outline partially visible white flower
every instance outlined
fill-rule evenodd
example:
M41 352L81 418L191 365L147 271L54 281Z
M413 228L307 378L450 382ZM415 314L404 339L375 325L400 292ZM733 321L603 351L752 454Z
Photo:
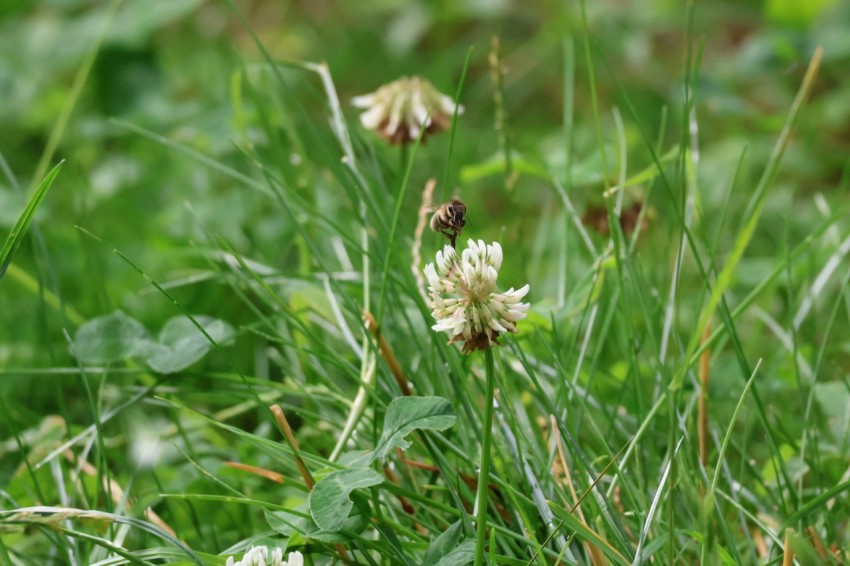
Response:
M382 86L375 92L353 98L352 105L365 110L360 117L361 124L366 128L374 130L391 144L406 144L418 139L423 128L422 140L425 141L427 135L438 133L448 128L456 108L454 101L449 97L441 93L426 79L416 76L410 78L404 77ZM458 113L462 113L464 108L458 107Z
M519 302L529 292L529 284L517 290L513 288L501 293L496 291L496 280L503 256L501 246L496 242L486 246L483 240L476 241L469 240L459 259L455 250L449 244L436 254L436 261L427 265L424 270L429 285L430 305L436 323L432 329L449 333L452 337L449 343L464 341L463 352L468 353L497 344L498 334L506 332L517 333L515 322L525 317L530 304Z
M267 546L251 546L240 561L234 561L234 557L227 557L226 566L303 566L304 563L303 556L300 552L294 552L290 553L287 561L283 561L283 550L276 548L270 551Z

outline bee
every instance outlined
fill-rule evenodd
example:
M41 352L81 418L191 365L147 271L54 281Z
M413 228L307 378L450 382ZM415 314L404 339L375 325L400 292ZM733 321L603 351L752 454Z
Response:
M454 197L451 201L440 206L434 213L430 221L430 226L433 231L441 233L447 236L450 240L451 245L454 249L457 236L459 236L466 223L467 206L458 198Z

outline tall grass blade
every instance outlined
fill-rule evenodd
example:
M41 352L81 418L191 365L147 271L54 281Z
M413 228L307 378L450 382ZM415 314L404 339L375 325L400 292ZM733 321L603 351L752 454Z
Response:
M0 280L4 276L10 264L15 253L21 244L28 229L33 220L38 209L42 203L60 170L61 170L63 162L60 162L46 175L30 198L26 206L6 240L2 249L0 249Z

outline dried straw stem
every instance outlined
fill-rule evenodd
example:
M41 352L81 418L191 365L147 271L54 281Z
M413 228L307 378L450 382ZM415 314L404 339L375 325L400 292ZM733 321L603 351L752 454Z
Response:
M418 220L414 235L414 242L411 250L412 258L411 270L417 282L417 288L426 305L429 301L426 291L426 287L423 274L421 269L422 259L421 255L422 239L425 229L428 224L428 216L433 210L433 195L436 184L436 180L432 178L427 181L422 193L422 200L418 214Z
M387 363L404 396L411 396L412 392L405 374L391 348L379 330L379 327L373 315L369 311L364 311L363 318L366 327L377 342L379 350Z

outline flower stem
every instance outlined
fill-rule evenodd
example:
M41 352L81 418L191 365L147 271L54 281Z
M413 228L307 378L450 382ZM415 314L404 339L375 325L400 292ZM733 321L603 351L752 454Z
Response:
M481 566L484 562L485 555L486 527L489 493L490 449L492 434L492 425L494 398L494 355L491 346L484 347L486 369L485 410L483 422L483 433L481 459L477 489L476 544L474 566Z

